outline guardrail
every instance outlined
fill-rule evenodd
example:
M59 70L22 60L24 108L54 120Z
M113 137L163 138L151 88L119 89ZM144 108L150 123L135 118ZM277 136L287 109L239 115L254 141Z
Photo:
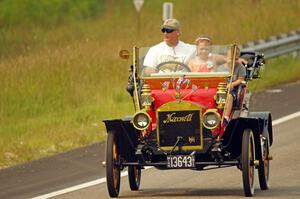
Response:
M264 57L267 59L272 58L291 53L296 51L300 51L300 27L298 30L289 32L285 34L281 34L277 36L272 36L268 38L265 40L260 40L252 42L249 42L241 46L242 50L245 51L257 51L263 53L264 53Z

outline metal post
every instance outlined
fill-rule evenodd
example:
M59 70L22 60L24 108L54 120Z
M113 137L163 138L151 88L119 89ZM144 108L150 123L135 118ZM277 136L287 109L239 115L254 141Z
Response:
M138 42L140 39L140 12L137 12L137 28Z
M144 0L133 0L133 2L137 12L137 34L139 40L140 37L140 12L144 2Z

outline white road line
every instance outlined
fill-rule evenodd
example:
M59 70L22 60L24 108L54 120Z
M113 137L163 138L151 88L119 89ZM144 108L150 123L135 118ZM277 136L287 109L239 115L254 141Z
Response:
M90 187L96 185L101 184L106 182L106 177L105 177L92 181L77 185L64 189L56 191L47 194L41 195L30 199L46 199L60 195L61 195L72 192L78 190ZM128 173L127 171L123 171L122 173L121 171L121 177L124 177L128 175ZM148 166L150 167L145 167L144 171L153 167Z
M35 197L30 199L45 199L53 197L64 194L78 190L89 187L104 183L106 182L106 178L105 177L92 181L88 182L74 186L64 189L53 192ZM294 113L280 118L272 122L273 126L275 126L285 122L293 119L297 117L300 117L300 111ZM123 177L128 175L127 171L125 171L121 173L121 177ZM145 169L148 169L153 167L145 167Z
M272 122L273 127L274 126L282 123L295 118L300 116L300 111L299 111L297 112L296 112L292 114L282 117Z
M82 189L96 185L101 184L106 182L106 177L102 178L92 181L81 184L64 189L57 191L53 192L43 195L32 198L33 199L45 199L53 197L67 193ZM121 177L123 177L128 175L127 172L122 172L121 175Z

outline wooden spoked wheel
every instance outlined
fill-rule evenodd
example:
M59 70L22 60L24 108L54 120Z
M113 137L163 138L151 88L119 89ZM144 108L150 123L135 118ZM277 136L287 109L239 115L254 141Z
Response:
M269 133L267 132L265 136L262 136L260 142L261 140L262 155L262 159L260 162L258 169L258 173L260 186L261 190L265 190L269 189L269 183L270 167L269 152L270 144L269 137Z
M107 140L106 157L106 172L107 186L110 197L118 197L120 188L120 165L118 165L119 159L119 151L117 143L117 141L115 133L109 131Z
M137 166L128 166L128 174L129 182L131 190L139 190L141 178L141 168L140 168Z
M244 192L245 196L250 197L248 196L253 196L254 192L254 174L255 168L254 164L255 156L255 146L253 134L251 130L250 129L246 129L243 134L241 159L242 169L243 182Z

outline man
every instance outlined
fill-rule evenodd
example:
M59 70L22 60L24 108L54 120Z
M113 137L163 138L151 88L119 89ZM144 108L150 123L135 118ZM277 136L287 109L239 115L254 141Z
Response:
M161 63L171 61L176 61L181 62L187 64L191 58L195 56L196 50L194 45L187 44L179 40L180 33L180 22L176 19L166 19L161 28L163 35L164 41L150 48L144 60L144 64L142 65L152 68L152 72L154 72L155 67Z

